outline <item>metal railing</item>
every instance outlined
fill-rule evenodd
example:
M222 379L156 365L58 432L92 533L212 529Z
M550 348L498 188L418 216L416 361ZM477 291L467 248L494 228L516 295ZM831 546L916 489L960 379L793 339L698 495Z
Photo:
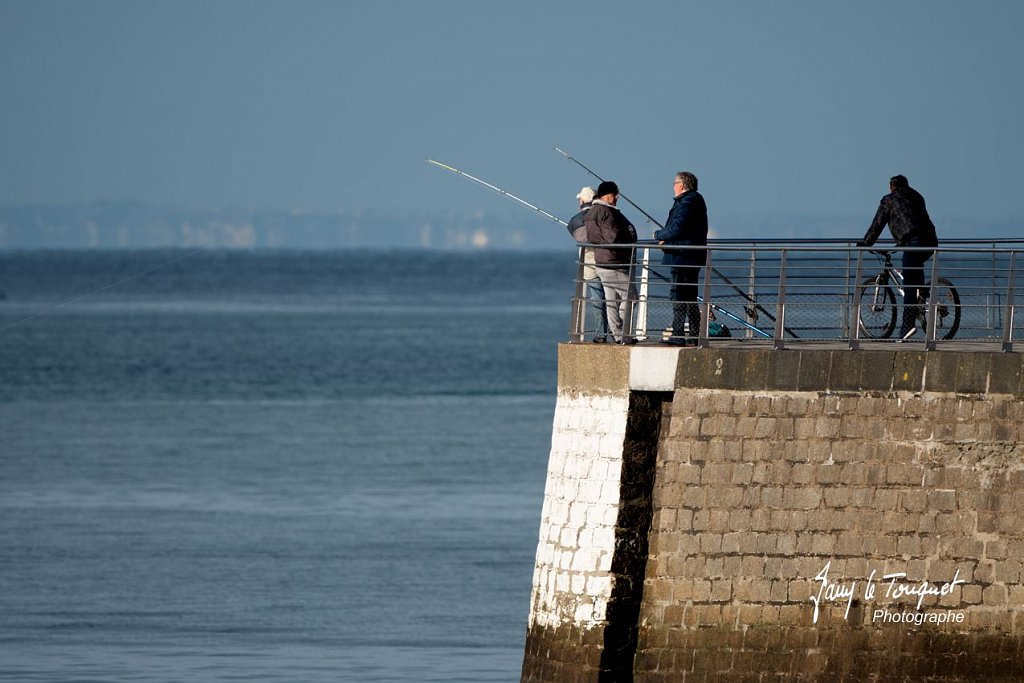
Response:
M627 271L630 285L628 305L623 306L621 338L627 343L692 343L704 347L726 341L765 345L778 349L807 342L840 342L855 350L868 343L905 343L931 349L957 344L987 342L1009 352L1024 333L1024 321L1016 315L1015 294L1022 283L1024 240L945 240L924 265L925 297L917 308L916 328L904 339L900 334L903 315L902 256L905 251L934 251L898 247L887 241L868 247L856 247L853 241L788 240L766 241L717 240L704 247L679 247L642 241L632 246L632 262L620 267ZM602 288L588 290L590 267L583 258L587 250L608 245L584 244L580 248L569 340L573 342L612 340L601 317L606 304L594 296ZM689 253L703 264L690 270L696 273L700 327L694 331L673 296L674 272L687 266L662 266L663 252ZM884 253L890 252L891 268L885 268ZM685 317L682 331L673 326Z

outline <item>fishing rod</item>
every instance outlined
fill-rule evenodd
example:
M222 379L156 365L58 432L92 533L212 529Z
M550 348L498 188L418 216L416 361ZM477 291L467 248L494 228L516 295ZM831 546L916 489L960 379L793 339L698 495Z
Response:
M451 166L428 158L427 162L434 165L467 178L511 199L531 209L564 226L568 226L567 222L540 208L500 188L472 175Z
M569 160L575 163L602 183L606 180L597 174L568 153L555 146L555 150L564 156ZM653 223L660 228L665 227L625 195L620 192L619 196L626 201L637 210L646 217L648 221Z
M743 326L755 333L765 338L772 338L772 335L759 328L747 321L743 320L734 314L722 308L717 304L711 303L710 306L713 311L723 314ZM704 299L698 295L697 299L699 303L704 303Z
M762 306L752 297L741 289L727 277L716 268L712 267L712 273L718 277L735 291L755 306L756 310L761 312L773 322L776 320L774 316ZM565 151L556 146L554 149L568 159L602 182L606 180ZM648 220L656 225L660 228L664 228L664 226L636 204L625 195L620 192L619 196L625 200L636 209L642 213ZM793 331L788 328L783 328L795 338L800 338Z

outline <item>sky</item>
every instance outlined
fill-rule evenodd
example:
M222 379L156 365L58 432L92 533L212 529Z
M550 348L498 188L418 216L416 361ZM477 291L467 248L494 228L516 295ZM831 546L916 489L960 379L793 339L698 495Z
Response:
M429 157L465 170L567 219L575 211L575 193L594 179L553 150L566 150L660 219L670 208L674 172L687 169L697 174L713 220L728 217L751 224L793 217L847 217L866 227L892 174L902 173L926 196L932 215L961 231L1024 217L1021 201L1024 97L1019 69L1024 60L1024 2L1008 1L868 0L849 2L735 0L622 2L409 0L283 1L255 0L0 0L0 205L128 200L194 208L302 209L316 211L524 211L520 206L423 161Z

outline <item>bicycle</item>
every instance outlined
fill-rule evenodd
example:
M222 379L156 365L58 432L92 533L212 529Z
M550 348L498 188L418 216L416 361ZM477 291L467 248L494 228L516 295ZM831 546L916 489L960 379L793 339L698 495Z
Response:
M894 286L902 299L904 292L904 278L902 272L893 265L891 250L870 250L872 254L878 256L882 266L882 272L865 280L861 286L860 297L859 324L864 335L871 338L889 338L895 329L897 320L897 301L893 290ZM927 313L930 309L929 302L932 296L936 296L935 317L935 338L946 340L953 338L959 328L961 320L961 307L959 294L952 282L944 278L938 278L935 285L925 285L919 291L919 301L918 326L923 330L927 330Z

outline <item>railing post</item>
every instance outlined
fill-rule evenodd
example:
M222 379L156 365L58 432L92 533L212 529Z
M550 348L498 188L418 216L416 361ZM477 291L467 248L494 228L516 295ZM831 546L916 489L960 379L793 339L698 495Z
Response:
M750 301L756 301L756 280L757 248L755 244L751 250L748 294ZM756 307L752 305L744 305L746 321L752 326L756 326L758 320ZM754 334L753 329L747 328L746 333L746 338L753 338Z
M636 310L636 337L638 341L646 340L647 336L649 286L650 268L649 270L650 256L650 247L644 247L642 251L642 262Z
M848 249L846 252L846 261L844 275L845 280L844 283L841 312L841 318L843 326L842 330L842 334L848 338L852 335L851 329L847 324L850 319L847 308L851 302L849 295L850 289L851 263L851 256Z
M782 248L780 262L778 295L776 317L774 335L774 349L779 350L784 349L785 309L786 277L786 264L787 252Z
M586 283L584 279L585 252L586 247L580 246L579 250L577 274L575 281L575 291L572 304L572 313L570 318L569 341L581 342L585 341L586 291Z
M987 302L985 308L985 329L995 329L994 312L997 299L997 255L996 251L997 245L993 243L992 247L990 273L991 271L991 283L990 292L987 296Z
M849 347L852 351L860 349L861 313L863 290L860 284L862 279L863 255L864 251L858 247L857 254L856 273L854 279L854 296L850 324Z
M925 346L926 350L934 350L936 347L936 335L937 331L935 321L938 304L934 295L938 272L937 265L939 258L939 250L936 249L932 258L932 269L930 280L928 285L929 289L928 306L926 312L926 323L928 328L926 334ZM918 293L918 305L920 305L920 290Z
M1013 348L1013 329L1015 306L1014 307L1015 284L1015 261L1017 252L1014 251L1010 253L1010 261L1006 299L1006 306L1003 318L1003 327L1002 352L1012 352Z
M702 313L700 327L698 334L698 346L701 348L706 348L710 346L709 337L711 307L711 284L712 262L712 253L710 248L705 250L706 258L704 273Z

